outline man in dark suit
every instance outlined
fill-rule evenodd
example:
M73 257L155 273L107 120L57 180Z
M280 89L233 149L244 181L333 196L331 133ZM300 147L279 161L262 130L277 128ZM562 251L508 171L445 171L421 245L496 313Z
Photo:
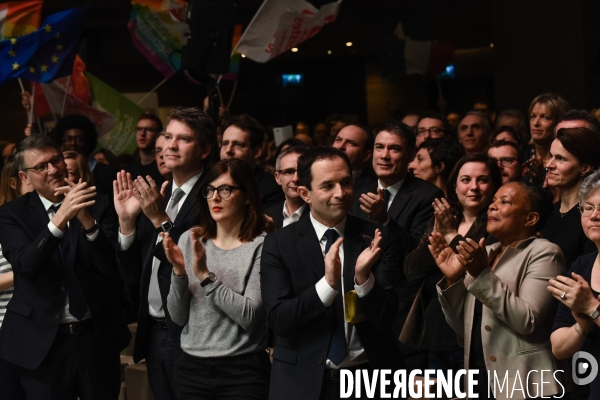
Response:
M354 192L351 213L353 215L358 215L360 211L360 204L359 200L361 195L369 192L374 187L376 187L377 181L370 165L373 151L373 137L368 128L359 124L350 124L341 129L338 133L333 143L332 147L337 148L346 153L350 161L352 169L353 185Z
M272 175L261 170L257 165L257 160L261 157L262 151L262 146L265 134L261 126L258 121L249 115L232 116L222 122L221 129L223 135L220 153L220 159L231 158L237 158L244 161L254 170L256 182L259 190L261 203L264 209L274 205L284 200L283 193Z
M352 182L350 165L345 153L333 148L316 147L298 159L298 168L301 184L297 190L311 209L310 216L268 235L265 240L261 262L262 295L270 326L277 336L273 359L270 390L270 399L337 399L340 395L339 369L398 369L404 366L391 326L398 304L396 290L399 268L393 235L384 227L347 215L352 203ZM346 322L344 310L348 310L351 323Z
M415 157L415 136L411 128L401 122L393 121L378 126L375 130L373 161L373 168L378 178L377 186L371 191L360 196L360 216L389 227L400 240L402 261L410 251L416 248L422 235L426 231L427 223L433 215L432 203L434 199L444 197L443 192L434 185L414 177L407 172L409 162ZM400 303L394 325L394 332L399 336L419 286L408 282L403 272L401 272L399 289ZM417 350L401 343L401 348L408 369L427 368L427 356L424 347Z
M173 183L164 182L161 190L150 177L147 181L141 177L134 180L123 171L118 174L115 184L115 205L120 225L118 252L120 274L127 283L140 283L140 307L134 354L135 362L146 359L150 386L156 399L176 399L177 360L181 353L180 342L181 327L172 322L166 304L171 282L172 268L165 256L159 233L167 231L176 243L182 233L199 223L199 209L196 203L203 171L211 157L211 150L216 148L216 130L210 117L196 108L173 108L167 118L163 151L166 167L173 172Z
M299 179L297 169L297 161L300 156L308 151L308 147L304 146L291 146L281 151L276 160L276 165L275 180L280 185L285 197L285 200L265 209L264 213L273 219L275 227L279 229L308 216L310 209L299 195L297 190L299 183Z
M120 389L120 351L128 345L130 338L119 299L116 282L118 278L113 251L116 235L116 217L107 197L96 193L96 188L85 183L66 185L66 165L59 146L47 135L32 135L21 142L15 159L21 179L36 190L0 207L0 240L4 256L12 265L15 277L14 294L8 305L0 334L0 357L20 367L20 379L29 399L117 399Z

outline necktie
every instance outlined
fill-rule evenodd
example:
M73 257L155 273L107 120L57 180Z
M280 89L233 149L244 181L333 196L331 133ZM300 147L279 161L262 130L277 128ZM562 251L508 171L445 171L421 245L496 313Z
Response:
M69 313L79 320L81 320L85 315L88 307L82 290L77 279L74 268L72 251L70 243L70 227L67 225L59 247L61 258L65 271L65 278L68 296L69 306ZM51 209L55 215L61 204L51 206Z
M334 312L335 320L331 339L327 356L327 358L338 366L346 356L347 352L346 347L346 341L343 315L344 315L343 309L339 312ZM327 240L325 247L325 254L327 254L331 246L340 237L337 231L333 229L328 229L324 235ZM338 290L340 291L337 296L341 296L345 295L341 291L341 278L338 284ZM343 301L341 302L335 302L343 305Z
M158 280L158 270L161 262L156 258L153 258L153 267L151 275L148 298L149 304L155 311L159 311L162 306L162 300ZM166 212L172 222L175 221L178 211L178 204L181 198L185 193L182 189L178 188L173 191L171 199L167 207Z
M391 194L388 189L382 189L383 194L384 198L385 205L387 210L389 205L389 201Z

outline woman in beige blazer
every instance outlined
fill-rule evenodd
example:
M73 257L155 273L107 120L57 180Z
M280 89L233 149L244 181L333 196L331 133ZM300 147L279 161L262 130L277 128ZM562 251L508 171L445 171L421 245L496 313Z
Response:
M477 391L479 398L513 399L560 395L564 392L550 344L550 335L557 302L546 290L548 279L566 271L564 256L559 247L543 239L536 238L536 232L544 225L552 208L551 199L542 189L526 183L512 182L501 187L495 195L488 211L487 231L500 241L485 248L483 239L478 243L470 239L462 242L453 251L438 231L432 234L429 248L445 277L438 284L437 288L440 302L448 323L455 331L465 350L465 368L479 369Z

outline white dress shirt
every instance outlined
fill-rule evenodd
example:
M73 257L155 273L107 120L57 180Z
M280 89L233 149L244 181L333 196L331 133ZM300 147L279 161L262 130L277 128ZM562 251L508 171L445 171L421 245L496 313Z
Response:
M346 368L364 363L368 361L368 357L363 348L354 325L344 321L345 332L347 345L347 355L338 366L331 361L328 358L325 364L327 369L337 369ZM316 290L319 297L326 307L330 307L333 303L338 291L332 288L323 276L316 285ZM310 219L317 236L324 258L325 256L325 248L327 240L324 233L330 228L322 224L313 218L311 212ZM354 280L354 287L359 298L366 296L374 286L375 280L374 275L371 273L367 281L362 285L358 286ZM342 289L342 293L345 293L343 276L344 256L344 245L343 242L339 249L339 255L342 267L341 283ZM339 224L332 228L336 230L342 239L344 237L344 232L346 221L345 217ZM345 300L343 297L343 306L345 310Z
M299 208L291 215L288 215L287 206L287 199L284 203L283 208L282 215L283 213L283 220L282 227L284 227L298 221L302 215L303 212L306 206L306 204L304 204Z
M54 237L61 238L64 236L64 231L61 231L51 220L55 214L51 207L55 205L59 205L63 202L55 204L51 202L42 196L40 195L41 200L50 220L48 224L48 228ZM64 307L61 316L60 323L71 323L80 321L77 318L70 314L69 309L69 304L68 295L67 295ZM99 229L91 235L86 235L87 241L93 241L97 238L99 233ZM86 320L92 318L88 308L82 320ZM69 224L67 222L67 227Z
M194 186L201 176L203 171L200 172L200 173L194 176L187 181L179 188L173 180L171 193L174 193L176 189L181 188L185 194L180 199L177 205L177 211L178 213ZM135 238L136 230L135 230L129 235L122 235L119 229L118 240L119 244L122 251L128 250ZM152 317L159 318L165 318L165 314L162 305L159 310L154 310L150 304L149 306L149 312ZM159 260L154 257L152 265L152 274L157 274L156 269L160 264ZM157 236L156 244L162 241L162 237ZM171 197L165 206L165 211L172 200L172 199Z

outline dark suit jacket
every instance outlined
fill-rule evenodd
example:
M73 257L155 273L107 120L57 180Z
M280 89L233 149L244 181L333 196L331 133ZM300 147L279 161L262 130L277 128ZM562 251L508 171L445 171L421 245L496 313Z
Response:
M355 216L368 219L368 217L365 213L361 211L360 206L360 202L359 200L362 194L370 193L377 193L377 179L372 174L371 168L365 168L362 172L356 179L353 183L353 187L354 191L353 196L353 201L352 208L350 213Z
M113 202L113 182L116 178L117 171L112 167L101 163L97 163L92 172L93 181L98 193L101 193L106 195L111 203Z
M283 208L285 200L265 209L264 213L272 218L274 222L277 229L282 228L283 224ZM300 221L305 218L310 214L310 206L306 205L300 217Z
M0 241L4 255L11 264L15 275L14 295L8 304L0 335L0 357L24 368L36 369L46 357L56 336L67 295L65 274L60 255L59 245L62 240L52 235L48 227L49 218L37 193L31 192L0 207ZM100 231L95 241L88 241L77 218L73 218L69 223L71 246L75 249L73 259L77 278L80 284L91 314L95 331L106 352L116 354L127 346L131 337L126 324L120 301L120 295L117 289L118 277L113 249L116 241L117 223L116 215L106 196L98 194L95 204L89 207L90 214L100 225Z
M136 363L146 357L147 342L152 322L148 309L149 305L148 300L149 287L152 269L153 257L157 257L161 261L158 271L158 278L166 321L175 349L180 352L180 336L183 328L172 321L167 306L167 297L170 290L172 271L172 266L166 258L162 244L156 244L158 233L149 219L141 212L136 223L136 237L132 245L126 251L121 251L117 244L117 253L119 271L124 281L130 284L140 284L140 303L138 325L133 355ZM202 179L202 175L194 186L182 205L175 220L173 229L169 232L172 239L177 243L182 233L199 224L199 208L197 204L197 197ZM167 187L166 198L170 198L172 189L172 183Z
M318 399L320 391L328 348L334 325L334 307L325 307L318 296L315 285L325 274L324 258L317 237L309 217L267 235L264 243L261 262L261 275L262 295L270 326L277 336L276 346L274 351L270 390L270 399ZM382 248L387 256L386 262L379 260L372 269L375 279L374 287L367 296L358 300L368 319L355 325L362 345L367 354L371 368L400 369L403 365L397 342L390 327L398 305L396 288L399 270L394 237L386 227L379 227L383 233ZM344 284L347 291L353 288L354 268L357 257L369 244L362 237L363 232L372 237L378 225L349 216L346 221L344 245Z
M255 166L255 177L260 196L260 199L263 209L265 209L281 201L285 201L285 197L281 188L277 183L273 175L266 172Z

